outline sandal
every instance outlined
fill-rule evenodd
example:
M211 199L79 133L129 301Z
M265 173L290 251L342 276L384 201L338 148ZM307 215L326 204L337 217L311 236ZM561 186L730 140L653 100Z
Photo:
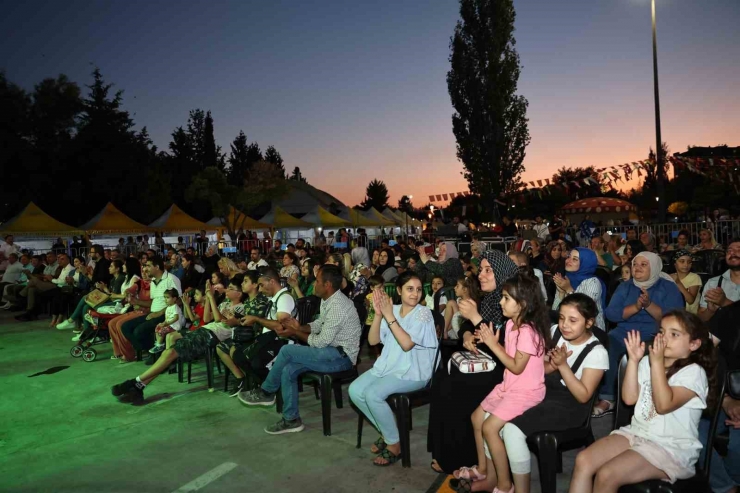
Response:
M614 401L602 400L593 407L592 412L592 418L599 418L615 412L616 402ZM607 407L606 409L599 407L602 402L607 402Z
M112 355L110 359L113 360L118 360L123 358L121 356L113 355Z
M439 474L443 474L444 472L436 460L432 460L431 464L430 462L430 467L434 472Z
M382 463L373 462L373 465L380 467L384 467L392 465L401 460L401 454L396 455L391 452L386 448L381 451L377 456L386 460L386 463Z
M486 479L486 474L480 474L477 468L477 465L467 468L469 467L463 467L454 472L453 475L456 479L464 479L469 480L474 482L479 481Z
M373 444L375 448L375 450L374 451L371 447L371 452L375 454L379 454L381 451L385 449L387 445L382 436L381 435Z

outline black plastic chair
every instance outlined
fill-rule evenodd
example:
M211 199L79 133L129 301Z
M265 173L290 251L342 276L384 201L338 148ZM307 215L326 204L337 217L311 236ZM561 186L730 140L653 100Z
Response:
M591 412L598 398L598 387L594 392L590 402L588 417L582 426L566 430L556 431L547 431L539 432L527 437L527 443L530 449L538 457L538 467L542 493L556 493L556 478L558 473L562 473L562 453L571 450L591 445L595 440L590 424L591 418Z
M214 358L220 375L223 372L220 364L220 358L217 356L215 347L207 349L204 358L206 364L206 368L208 387L209 391L214 388L213 384L214 380L213 364ZM177 362L178 378L179 383L183 383L184 363L182 359L178 358ZM187 382L189 385L192 381L192 366L193 360L187 362Z
M712 493L709 481L709 475L712 453L706 453L702 462L696 464L696 473L693 477L670 484L661 480L651 480L619 487L619 493ZM705 410L705 416L711 415L711 422L707 444L713 447L717 434L717 429L721 407L721 399L725 392L727 377L726 372L722 369L722 365L717 365L718 381L720 382L717 403L714 410ZM627 364L627 357L625 356L620 363L618 387L619 402L615 419L615 429L629 423L635 406L622 406L620 410L622 383Z
M307 324L313 321L320 307L321 300L318 296L313 295L309 296L306 296L297 300L296 304L297 318L300 324L303 325Z
M343 372L327 373L310 371L303 374L303 379L313 383L317 394L317 398L320 398L322 411L323 431L324 436L331 436L331 417L332 391L333 391L337 409L343 409L342 385L348 384L355 380L358 376L358 372L356 366L351 369Z
M432 377L425 387L416 391L405 393L399 393L391 394L386 400L395 413L399 433L401 452L402 466L406 468L411 467L410 454L410 432L413 428L412 415L412 409L418 407L428 404L431 398L431 390L434 372L433 370ZM353 406L358 414L357 444L355 448L361 448L363 425L365 418L364 414L360 410ZM438 348L435 355L433 366L434 370L436 371L442 345L440 340L438 340Z

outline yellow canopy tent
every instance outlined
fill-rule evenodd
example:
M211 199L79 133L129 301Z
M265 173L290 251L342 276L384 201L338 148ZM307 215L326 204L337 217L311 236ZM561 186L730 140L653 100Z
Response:
M311 223L316 227L327 228L335 228L351 226L351 222L333 214L322 207L317 205L315 209L303 216L301 220Z
M393 211L387 207L382 211L382 215L397 225L401 226L405 226L405 221L403 217L399 215L399 213Z
M375 221L375 225L380 226L394 226L397 224L393 221L384 216L374 208L370 208L369 210L362 213L362 215L371 220Z
M354 227L379 226L378 222L363 215L361 211L356 209L350 208L346 208L337 215L341 218L347 221Z
M122 233L130 233L147 232L153 229L143 224L137 222L127 216L109 202L101 211L90 220L84 224L79 228L89 234Z
M44 212L35 203L31 202L19 214L0 225L0 232L5 235L10 234L16 235L39 236L53 236L76 235L82 234L81 230L58 221Z
M201 230L214 231L215 228L190 216L180 209L177 205L174 204L166 210L164 214L150 224L149 228L159 231L168 232L196 232Z
M232 206L230 206L229 216L227 217L228 223L234 225L235 230L243 229L246 230L250 230L271 229L270 225L256 220L237 210ZM215 217L207 222L208 225L217 227L223 229L225 228L220 217Z
M273 208L263 217L259 220L263 223L269 224L272 228L283 229L312 229L313 225L310 223L297 218L289 214L279 206L273 206Z

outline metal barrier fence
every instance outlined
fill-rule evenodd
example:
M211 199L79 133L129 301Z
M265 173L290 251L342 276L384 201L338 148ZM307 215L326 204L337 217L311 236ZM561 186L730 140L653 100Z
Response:
M693 245L699 243L699 234L702 229L708 229L713 232L717 242L725 246L734 238L740 237L740 220L724 220L726 221L708 222L674 223L648 224L643 224L623 226L608 226L600 228L603 233L608 231L613 233L624 234L631 229L637 231L638 236L643 232L650 232L659 239L664 238L666 243L670 244L675 243L679 232L683 230L689 232L689 244Z

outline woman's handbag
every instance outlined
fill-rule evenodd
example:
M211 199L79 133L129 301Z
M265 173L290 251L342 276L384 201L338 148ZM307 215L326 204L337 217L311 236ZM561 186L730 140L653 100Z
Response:
M105 293L98 289L95 289L88 294L85 299L87 305L94 309L96 307L105 302L109 300L110 295Z
M461 373L479 373L490 372L494 370L496 366L496 362L488 354L481 352L475 354L469 351L459 351L454 353L453 354L448 363L448 373L449 373L453 364L458 368Z

